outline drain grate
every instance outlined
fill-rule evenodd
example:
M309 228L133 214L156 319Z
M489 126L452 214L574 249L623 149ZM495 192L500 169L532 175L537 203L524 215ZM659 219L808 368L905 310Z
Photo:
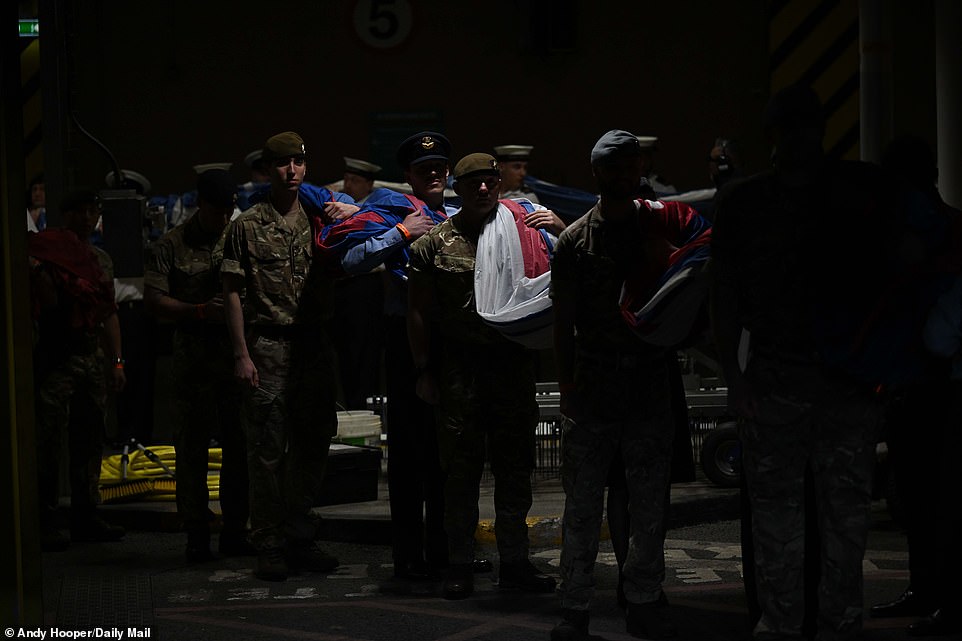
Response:
M149 576L123 575L119 576L64 576L62 584L57 616L58 626L63 629L72 629L148 627L152 624L152 596Z

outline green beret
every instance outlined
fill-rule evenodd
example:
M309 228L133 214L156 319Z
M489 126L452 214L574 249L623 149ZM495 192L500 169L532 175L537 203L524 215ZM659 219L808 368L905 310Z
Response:
M467 177L481 174L496 175L500 175L500 169L497 160L489 154L483 153L473 153L466 156L459 161L455 167L454 172L454 179L457 180Z
M274 135L267 140L264 146L263 153L263 158L270 160L295 156L305 156L306 152L304 142L300 135L294 132L289 131Z

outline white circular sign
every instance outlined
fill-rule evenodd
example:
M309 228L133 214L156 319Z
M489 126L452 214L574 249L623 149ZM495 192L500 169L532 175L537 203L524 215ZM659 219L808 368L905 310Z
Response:
M412 25L411 7L408 0L359 0L355 6L354 15L354 23L355 31L361 40L367 45L381 49L394 47L405 41L410 34Z

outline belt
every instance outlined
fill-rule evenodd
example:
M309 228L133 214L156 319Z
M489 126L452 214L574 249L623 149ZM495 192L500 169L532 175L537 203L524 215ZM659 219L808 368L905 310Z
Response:
M307 337L320 335L323 331L322 327L318 325L296 324L288 325L253 325L252 330L253 334L274 340L292 340Z
M118 309L127 309L129 310L142 308L144 306L144 302L141 298L137 300L131 300L119 302L117 304Z

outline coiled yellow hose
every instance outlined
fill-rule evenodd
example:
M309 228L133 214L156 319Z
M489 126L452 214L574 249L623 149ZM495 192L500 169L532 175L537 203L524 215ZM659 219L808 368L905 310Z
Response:
M140 449L129 453L126 480L122 475L122 454L103 457L101 466L100 489L101 498L104 503L130 501L174 501L176 497L176 480L170 477L160 465L152 461ZM219 473L222 461L222 448L210 448L208 452L208 468L207 483L210 500L219 500ZM166 466L176 473L176 459L174 446L153 446L149 448Z

